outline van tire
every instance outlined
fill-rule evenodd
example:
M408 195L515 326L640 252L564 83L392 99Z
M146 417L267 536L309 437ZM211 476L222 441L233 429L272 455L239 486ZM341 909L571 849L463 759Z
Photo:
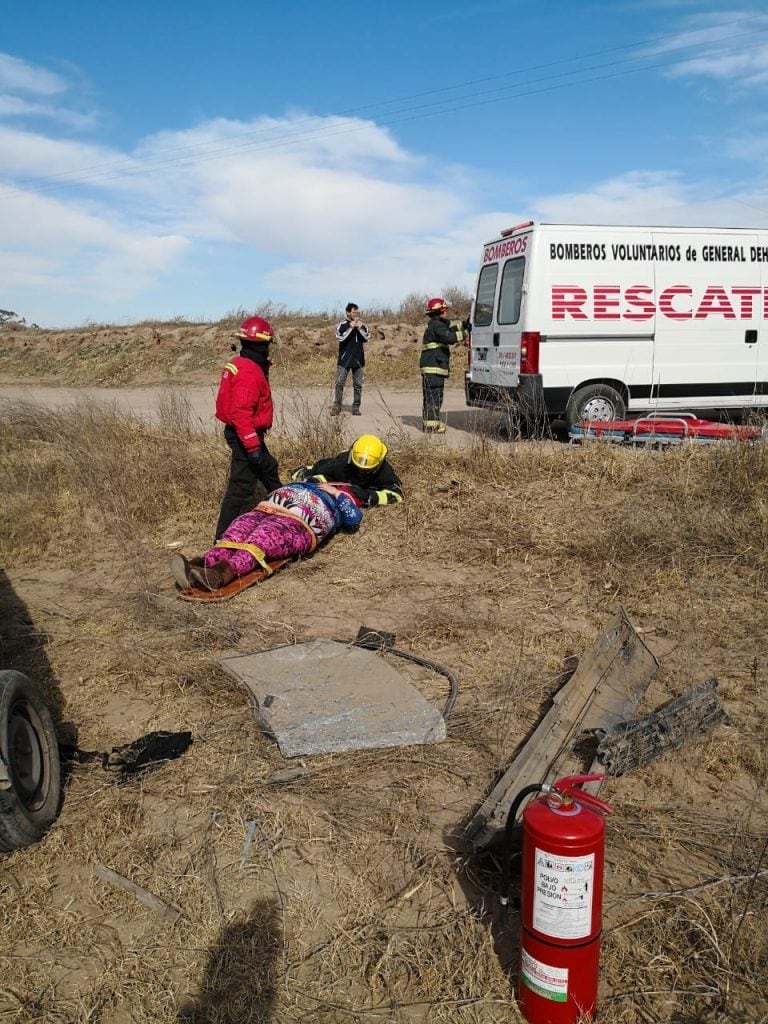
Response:
M61 771L58 743L52 718L42 692L32 680L17 671L0 671L0 753L10 779L10 788L0 789L0 852L10 852L37 842L52 824L58 814L61 788Z
M581 421L589 420L602 421L617 419L623 419L626 415L626 404L622 395L611 386L604 384L594 384L583 387L572 394L568 402L566 410L566 420L569 428Z

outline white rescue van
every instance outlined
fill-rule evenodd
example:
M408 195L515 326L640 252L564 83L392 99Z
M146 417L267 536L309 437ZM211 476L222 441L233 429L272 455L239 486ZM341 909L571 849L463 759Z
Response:
M768 407L768 230L558 225L528 222L505 231L484 246L472 312L472 334L465 388L468 406L518 408L524 416L565 416L567 421L621 419L625 413L672 410L738 410Z

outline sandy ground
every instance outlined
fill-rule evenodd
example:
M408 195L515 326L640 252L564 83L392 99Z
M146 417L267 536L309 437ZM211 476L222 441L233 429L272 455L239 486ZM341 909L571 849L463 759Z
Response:
M74 769L57 823L43 842L10 858L0 874L0 922L5 929L0 1018L49 1024L185 1024L231 1020L318 1024L371 1020L420 1024L484 1024L515 1020L516 928L498 925L497 877L482 863L453 855L464 821L541 717L560 682L621 602L662 666L642 709L648 712L710 674L717 674L731 724L637 772L609 781L603 794L617 809L609 824L601 1019L608 1024L766 1022L762 933L763 891L751 873L765 864L755 843L765 835L766 614L759 530L728 543L728 519L714 519L711 536L691 512L683 481L693 488L702 466L648 454L521 444L465 452L475 414L455 386L446 392L447 435L394 449L407 491L406 504L370 512L356 537L340 536L313 560L292 566L226 605L201 609L177 602L167 563L171 542L194 554L208 542L227 463L215 440L174 452L184 489L167 517L142 510L143 496L158 499L173 438L115 435L126 445L124 461L101 462L100 446L74 434L65 462L50 442L38 443L32 462L8 445L13 485L4 496L11 539L5 591L18 634L29 641L24 668L57 684L82 750L107 750L153 729L191 729L195 742L185 756L139 782L121 787L95 763ZM449 666L460 679L460 696L443 744L310 759L306 776L288 787L272 783L273 774L291 766L257 726L243 693L227 685L217 659L318 636L354 636L362 624L394 632L400 645ZM98 389L0 385L0 410L22 400L58 409L88 400L155 420L164 402L186 399L203 432L213 428L213 387ZM419 390L368 388L361 418L345 415L345 431L421 437ZM277 431L289 435L330 402L328 388L276 388ZM93 874L102 863L181 909L184 919L175 927ZM88 478L110 468L112 493L94 492L95 512L87 510ZM731 985L735 993L722 1015L697 1012ZM248 861L243 852L251 821L259 826ZM439 680L424 695L442 705L445 688ZM680 545L664 542L683 518ZM199 467L217 474L209 493Z
M66 408L82 402L93 402L150 420L157 419L160 404L171 396L185 398L202 430L214 429L217 425L214 416L215 387L171 387L77 388L15 384L0 386L0 414L6 405L18 402L31 402L53 408ZM351 387L345 392L344 419L345 434L351 439L363 433L421 435L421 394L419 390L370 387L364 390L361 417L351 417ZM331 394L329 389L322 387L287 388L274 388L276 412L275 433L291 436L299 418L330 406ZM443 415L448 428L444 441L458 447L467 444L480 419L489 415L481 411L466 408L463 390L457 387L446 388Z

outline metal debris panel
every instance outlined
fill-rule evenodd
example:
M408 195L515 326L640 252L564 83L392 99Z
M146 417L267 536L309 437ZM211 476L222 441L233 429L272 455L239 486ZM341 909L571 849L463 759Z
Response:
M381 654L338 641L320 639L312 641L283 646L252 654L221 659L221 666L247 687L253 697L256 719L275 739L285 758L362 749L372 749L440 742L446 738L445 723L440 711L427 702L413 685L398 672Z
M515 795L528 784L555 781L578 735L587 730L606 729L633 716L658 668L658 661L636 633L624 610L621 606L580 662L572 677L553 698L552 706L520 750L509 767L467 825L466 836L477 850L489 846L503 835L507 814ZM600 784L590 783L583 788L587 791L595 793ZM594 761L589 773L602 773L602 767Z

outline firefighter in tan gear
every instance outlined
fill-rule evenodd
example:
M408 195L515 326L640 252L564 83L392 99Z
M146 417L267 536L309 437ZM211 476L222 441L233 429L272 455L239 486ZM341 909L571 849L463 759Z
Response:
M446 428L440 417L443 398L445 379L449 376L450 358L450 348L457 343L463 343L468 334L466 322L451 323L446 315L449 304L441 297L429 299L426 310L428 321L424 334L420 359L423 393L423 407L422 416L424 432L444 433Z

